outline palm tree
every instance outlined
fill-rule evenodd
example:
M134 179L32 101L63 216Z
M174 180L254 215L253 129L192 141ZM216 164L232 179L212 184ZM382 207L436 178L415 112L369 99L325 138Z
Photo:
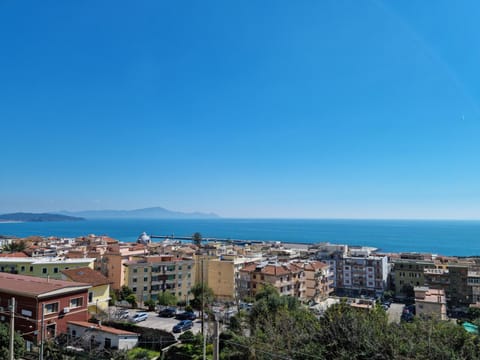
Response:
M201 247L202 240L202 236L200 232L196 232L192 235L192 239L193 243L199 247Z

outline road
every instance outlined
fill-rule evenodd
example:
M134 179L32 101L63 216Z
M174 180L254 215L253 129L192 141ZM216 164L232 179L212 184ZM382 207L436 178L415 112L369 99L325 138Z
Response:
M405 304L397 303L392 303L387 311L388 316L388 320L390 323L394 322L396 323L400 323L400 321L404 305Z

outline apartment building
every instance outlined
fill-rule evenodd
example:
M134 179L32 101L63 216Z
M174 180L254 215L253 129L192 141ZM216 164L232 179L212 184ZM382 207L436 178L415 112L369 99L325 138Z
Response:
M142 303L148 299L156 300L160 293L167 291L176 296L178 300L186 300L190 298L190 291L195 282L195 268L193 259L185 258L180 258L168 255L147 255L132 261L128 261L123 264L123 271L126 285L134 292L137 298L137 302Z
M357 296L361 295L372 296L380 296L387 289L389 270L388 258L384 255L377 255L373 252L377 249L366 247L349 247L345 245L334 245L326 244L316 250L315 258L328 264L330 270L333 274L332 282L336 295L347 296Z
M473 304L480 303L480 273L479 271L475 271L471 270L473 271L468 271L467 283L468 289L469 300L471 304Z
M207 284L213 291L217 299L229 301L234 300L241 295L237 292L240 275L240 271L245 265L250 263L254 260L258 261L261 259L232 255L222 255L220 258L208 260L207 269L208 274L207 279Z
M296 265L291 263L272 263L264 260L264 262L248 264L239 271L239 275L238 290L241 297L246 296L254 296L267 284L271 285L277 289L280 295L288 295L296 297L302 300L306 300L306 279L305 272L302 267Z
M430 289L429 287L421 286L414 287L415 298L416 316L427 317L433 317L437 318L441 320L447 320L447 313L446 300L445 293L443 289Z
M316 302L320 302L328 298L333 291L333 278L328 265L319 261L299 261L295 263L296 265L302 267L305 273L305 282L306 288L305 295L306 299Z
M395 292L395 296L399 297L412 296L414 292L414 287L418 286L422 287L426 284L425 279L425 269L435 269L436 266L433 260L427 258L422 254L401 254L399 258L392 260L393 267L392 276Z
M97 267L109 280L113 290L119 290L125 283L125 274L123 265L127 262L133 260L137 257L142 257L147 253L145 245L135 244L120 244L112 244L98 262L97 259Z
M61 271L69 269L83 267L88 267L93 269L95 259L89 258L70 259L61 257L0 257L0 272L6 272L16 274L34 276L55 279L62 279Z
M89 284L29 276L4 273L0 273L0 322L8 322L10 318L9 306L15 297L15 330L21 334L27 340L27 349L30 349L32 345L37 344L43 339L49 339L66 332L68 321L88 321L87 300Z

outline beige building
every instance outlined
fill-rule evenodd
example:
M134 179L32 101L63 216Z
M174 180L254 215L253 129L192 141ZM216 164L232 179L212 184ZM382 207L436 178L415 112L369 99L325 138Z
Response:
M131 261L136 257L146 255L146 248L144 245L132 244L113 244L103 256L102 256L100 265L97 262L97 269L100 269L102 273L109 279L112 289L119 290L125 283L125 274L123 266L126 262Z
M210 259L207 266L208 270L207 283L214 293L216 298L220 300L234 300L238 298L237 287L240 277L240 270L247 264L252 262L252 258L241 257L233 255L224 255L216 259Z
M442 320L447 320L446 307L446 299L444 290L440 289L430 289L427 287L424 286L420 287L414 287L416 308L416 316L434 317L438 318Z
M319 261L295 262L295 265L302 267L305 273L305 282L306 288L305 295L306 299L318 302L325 300L333 291L333 281L329 266L326 264Z
M306 300L306 285L305 272L302 267L293 264L261 262L247 265L239 271L239 285L238 289L240 297L249 296L255 296L266 284L270 284L277 289L280 295L288 295L296 297L302 300Z
M135 294L137 298L137 302L142 303L148 299L157 300L160 293L167 291L176 296L179 301L183 300L187 301L190 297L190 291L195 282L195 271L194 260L187 258L179 258L174 256L164 255L154 255L152 256L144 256L135 260L125 262L123 265L125 283Z
M393 274L395 290L395 295L399 297L408 295L407 293L414 290L412 289L416 286L425 286L425 269L435 269L436 267L433 260L426 259L420 254L412 254L407 257L407 255L399 259L393 259Z

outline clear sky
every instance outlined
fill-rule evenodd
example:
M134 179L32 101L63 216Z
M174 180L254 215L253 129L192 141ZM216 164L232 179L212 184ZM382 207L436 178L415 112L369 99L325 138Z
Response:
M0 0L0 127L1 141L0 212L111 209L130 209L161 205L172 210L215 212L225 217L386 218L480 218L480 26L478 1L379 1L367 0L257 1L24 1Z

